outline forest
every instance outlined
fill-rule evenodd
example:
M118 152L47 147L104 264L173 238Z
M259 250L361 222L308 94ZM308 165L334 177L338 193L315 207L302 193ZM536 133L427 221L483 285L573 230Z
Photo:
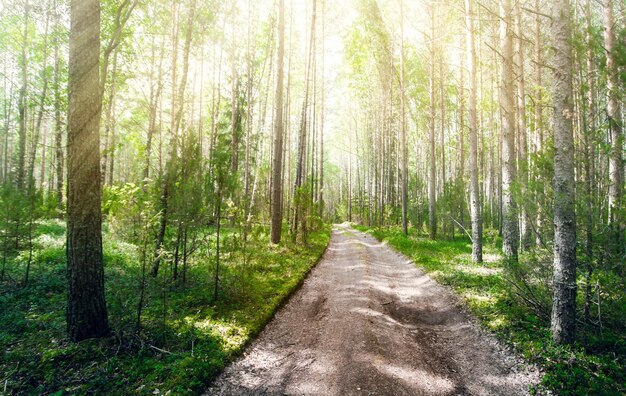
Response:
M542 375L529 389L530 394L587 395L622 395L626 393L626 200L625 196L626 4L623 0L182 0L2 0L0 14L0 394L203 394L230 363L238 359L325 256L333 254L340 223L381 240L456 294L479 325Z

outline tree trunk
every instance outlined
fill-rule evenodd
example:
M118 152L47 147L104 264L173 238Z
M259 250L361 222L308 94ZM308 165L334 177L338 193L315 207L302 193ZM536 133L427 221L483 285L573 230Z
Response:
M316 8L317 0L313 0L313 7L311 21L310 39L306 72L304 97L301 116L300 127L298 139L298 147L295 184L294 189L294 216L292 230L294 239L297 236L298 224L302 216L302 197L299 197L299 192L305 178L306 168L306 163L308 132L309 127L307 122L309 105L308 98L309 94L310 76L312 68L312 62L314 50L315 36Z
M469 162L470 174L470 211L472 230L472 260L478 263L482 262L482 207L480 199L480 191L478 173L478 142L477 119L477 103L476 54L474 36L474 29L472 0L465 0L466 21L467 31L467 59L469 83L469 101L468 105L469 119L469 128L470 150Z
M606 56L607 90L607 112L611 143L611 147L609 163L609 224L614 234L615 253L622 253L624 248L622 239L623 227L620 217L620 210L622 210L622 191L624 183L623 144L621 108L619 98L620 85L618 80L619 70L615 62L615 44L614 21L612 7L612 0L603 0L604 44Z
M400 14L401 36L400 75L401 123L401 193L402 215L402 228L404 235L408 235L408 221L407 217L408 197L407 187L408 177L408 159L406 129L405 95L405 84L404 61L404 15L403 0L401 0L400 5L401 9Z
M430 109L429 122L429 146L430 150L429 184L428 192L429 196L429 234L431 239L435 239L437 230L435 202L436 200L436 172L435 133L435 96L434 92L435 88L435 67L434 63L435 59L435 17L434 13L435 3L430 3L430 16L431 32L430 43L429 80L429 105Z
M101 98L99 85L100 27L100 2L96 0L72 0L70 18L69 80L68 147L68 203L67 236L68 299L67 314L67 330L71 341L78 341L89 338L106 336L109 332L104 291L104 278L101 221L101 194L99 130L101 107Z
M500 4L501 10L501 18L500 27L502 58L502 69L500 87L500 107L502 123L502 214L503 252L507 260L517 261L519 237L518 217L516 203L512 190L516 181L515 127L513 60L513 32L511 0L501 0Z
M575 338L576 302L576 230L575 205L574 152L572 119L573 113L571 29L569 19L569 2L565 0L553 1L552 18L552 44L555 51L553 59L553 80L552 93L554 109L553 119L554 139L554 266L553 289L553 301L551 321L551 327L554 342L558 344L572 344Z
M535 61L535 87L536 85L535 100L535 153L539 153L543 151L543 103L542 80L542 68L541 64L542 60L541 21L541 17L538 13L535 17ZM535 227L537 231L536 240L536 244L540 244L541 242L540 234L543 222L543 211L540 204L538 205L535 222L536 223ZM540 0L535 0L535 9L540 10Z
M284 56L284 0L280 0L279 9L278 36L277 71L276 90L276 114L274 122L274 151L272 177L271 230L271 242L275 244L279 243L281 239L282 229L283 179L282 175L283 159L283 82Z
M28 80L28 39L30 8L28 0L24 4L24 23L23 36L22 53L20 63L21 73L21 86L19 91L18 104L18 135L16 187L20 190L24 189L25 175L26 139L26 100Z
M518 161L520 188L522 198L519 205L520 211L520 248L523 250L530 248L531 240L531 229L529 224L530 220L528 215L526 202L528 182L527 143L526 132L526 114L525 91L524 64L525 60L524 53L524 46L522 20L522 14L519 0L515 3L516 53L517 75L517 115L518 149Z

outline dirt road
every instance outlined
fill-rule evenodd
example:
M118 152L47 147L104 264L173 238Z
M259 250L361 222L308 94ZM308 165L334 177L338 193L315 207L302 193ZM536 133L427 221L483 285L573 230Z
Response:
M206 394L216 395L525 395L530 384L538 381L538 373L519 366L515 358L501 348L493 338L483 334L458 305L458 300L450 291L439 285L413 266L407 258L393 251L370 236L343 226L336 226L324 258L311 273L300 290L296 292L239 360L226 369Z

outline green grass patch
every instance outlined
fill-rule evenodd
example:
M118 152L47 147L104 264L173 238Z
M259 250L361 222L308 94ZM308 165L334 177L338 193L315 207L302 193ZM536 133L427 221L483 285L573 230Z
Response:
M213 229L206 230L206 246L199 250L190 261L185 284L171 282L171 263L164 261L158 279L148 278L141 333L136 333L135 328L141 273L137 246L117 240L112 236L105 234L105 282L111 337L99 340L89 340L76 344L68 342L65 332L66 274L63 224L51 221L38 226L38 244L30 283L24 288L18 281L23 270L18 262L11 262L11 277L0 283L0 394L5 385L7 394L104 394L117 395L140 394L200 394L227 364L240 354L249 341L261 330L287 296L295 290L309 271L320 258L329 241L330 229L326 226L322 231L311 234L307 246L295 245L285 238L285 244L278 246L269 245L268 230L262 227L255 230L243 252L239 228L225 228L223 235L223 255L221 264L219 298L213 301L215 258Z
M539 315L518 302L511 290L511 285L506 279L504 264L494 241L485 244L483 253L485 262L479 265L471 261L471 243L467 238L452 240L431 240L412 231L407 238L398 227L384 228L373 228L354 226L361 231L368 232L381 241L387 241L389 245L411 258L417 266L423 269L438 282L451 286L465 301L467 307L479 320L481 324L510 345L529 362L538 364L544 371L541 387L560 395L626 395L626 336L620 327L606 328L601 332L586 332L586 345L579 343L572 347L555 346L551 341L549 323L545 315Z

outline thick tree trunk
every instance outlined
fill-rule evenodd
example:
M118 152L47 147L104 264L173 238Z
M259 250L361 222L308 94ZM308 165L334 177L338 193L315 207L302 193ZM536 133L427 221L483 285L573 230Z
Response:
M283 82L284 56L284 0L280 0L279 11L278 34L278 60L276 83L276 114L274 122L274 149L272 181L271 225L271 242L275 244L280 243L282 231L283 179L282 175L283 161Z
M108 332L107 310L104 294L104 280L101 223L101 191L99 137L99 129L101 109L101 98L99 85L100 27L100 4L98 0L71 0L70 29L68 141L68 209L67 232L68 299L67 314L67 331L71 340L78 341L89 338L106 336Z
M470 177L470 211L472 230L472 260L479 263L482 262L482 207L480 199L480 190L478 176L478 141L477 118L477 102L476 53L474 37L473 8L472 0L465 0L466 21L467 31L467 59L469 82L469 123L470 155L469 159Z
M502 67L500 86L500 107L502 123L502 214L503 252L507 260L517 261L519 238L518 216L516 202L512 192L517 176L515 146L515 123L513 61L513 32L511 0L501 0L500 4L501 10L500 35L501 35Z
M553 1L552 18L552 44L555 51L553 61L553 82L552 93L554 108L553 120L554 140L554 251L553 305L552 309L551 326L554 342L572 344L575 338L576 302L576 230L575 207L574 151L572 122L573 112L571 32L569 18L569 2L565 0Z

